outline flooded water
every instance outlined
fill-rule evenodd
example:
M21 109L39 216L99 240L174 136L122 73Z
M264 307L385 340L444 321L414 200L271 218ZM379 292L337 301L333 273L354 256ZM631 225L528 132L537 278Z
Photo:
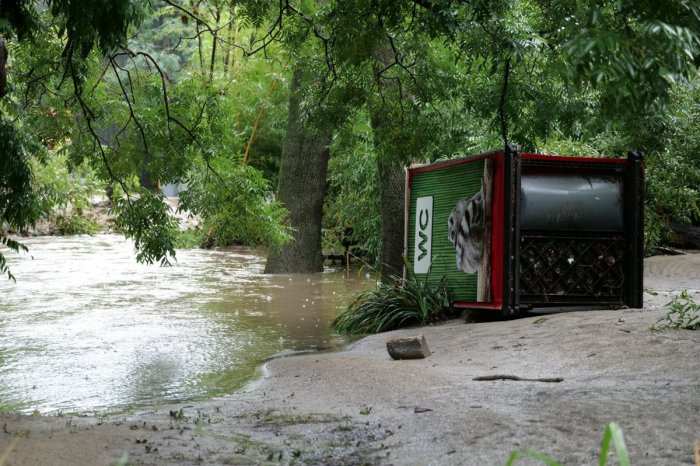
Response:
M314 275L263 275L264 257L244 247L213 251L195 250L179 251L173 268L136 264L131 244L118 235L31 238L25 241L33 258L9 253L8 261L17 283L0 279L0 411L51 412L119 411L129 407L168 401L203 399L231 393L252 378L261 361L281 352L339 348L348 341L329 332L328 325L355 291L374 286L374 278L362 274L337 271Z

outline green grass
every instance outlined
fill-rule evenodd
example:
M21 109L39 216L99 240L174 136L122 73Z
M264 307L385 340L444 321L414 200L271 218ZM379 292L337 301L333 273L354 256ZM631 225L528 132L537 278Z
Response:
M686 290L682 290L672 301L666 304L669 310L665 317L661 319L654 325L652 325L651 330L656 331L670 330L674 329L695 330L700 329L700 304L696 303Z
M606 427L601 445L601 449L599 459L599 466L606 466L611 442L614 445L619 466L630 466L629 455L624 440L621 428L614 422L610 422ZM538 452L525 450L519 450L511 453L506 466L513 466L516 460L521 457L530 457L541 461L549 466L564 466L550 457L544 454Z
M382 332L408 326L423 325L445 319L453 313L451 296L446 284L446 277L442 277L436 288L428 284L428 275L423 279L417 279L410 271L405 279L394 275L389 283L380 283L376 289L363 292L357 295L345 311L338 315L331 324L331 328L339 333L348 334L365 334Z

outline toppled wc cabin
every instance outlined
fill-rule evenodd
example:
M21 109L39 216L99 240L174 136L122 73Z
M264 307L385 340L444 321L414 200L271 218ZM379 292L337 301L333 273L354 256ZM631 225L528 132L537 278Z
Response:
M643 156L632 152L624 159L556 156L521 153L510 145L505 151L480 154L443 162L413 167L407 170L405 249L411 273L437 283L445 275L456 307L490 309L512 316L525 309L556 306L641 307L643 288Z

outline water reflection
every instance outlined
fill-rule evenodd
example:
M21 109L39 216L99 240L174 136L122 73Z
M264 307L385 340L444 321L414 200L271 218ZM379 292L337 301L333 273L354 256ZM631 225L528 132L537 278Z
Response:
M131 245L119 236L108 235L91 237L35 238L25 241L34 257L10 255L8 259L18 283L0 280L0 410L79 411L117 410L130 405L211 397L232 392L251 377L260 361L281 351L336 348L347 341L328 332L328 325L353 292L372 286L374 280L363 275L331 272L315 275L263 275L264 257L242 247L223 251L179 251L176 266L167 268L135 264Z

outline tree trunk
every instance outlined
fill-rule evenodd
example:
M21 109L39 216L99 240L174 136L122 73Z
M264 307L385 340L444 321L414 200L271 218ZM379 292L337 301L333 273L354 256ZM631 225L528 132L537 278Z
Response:
M381 260L381 271L382 277L386 282L393 275L402 276L404 247L404 232L405 174L401 164L394 162L389 163L381 161L381 156L378 162L378 167L380 179L380 206L382 237Z
M215 69L216 58L217 44L217 37L212 35L212 47L210 63L209 77L210 81L213 81L213 77ZM217 7L215 15L215 30L219 30L219 25L221 14L221 9Z
M198 54L200 69L203 75L205 71L203 53L203 47L201 35L200 24L199 20L195 20L195 27L198 46ZM195 16L199 16L198 6L196 5L194 8L193 12Z
M149 169L146 165L146 161L144 161L144 165L141 166L139 170L139 183L141 187L151 191L157 191L160 187L158 181L153 179L153 175Z
M7 62L8 54L4 38L0 37L0 98L4 97L6 93L6 66Z
M331 137L329 131L318 133L303 122L300 107L300 91L307 81L301 69L296 69L292 78L287 135L280 173L278 192L278 198L289 211L289 221L294 230L294 240L279 251L269 254L265 269L265 273L315 273L323 270L323 259L321 247L321 224Z
M234 43L233 30L235 26L235 6L230 6L229 22L227 27L227 31L226 38L228 43L225 49L225 52L223 58L223 73L225 77L228 73L229 67L232 51L234 47Z
M382 232L381 265L381 273L383 281L392 281L391 276L403 276L404 234L405 175L401 161L403 154L392 153L391 144L386 141L381 141L391 132L386 129L394 123L384 105L374 106L370 109L371 126L373 130L379 177L381 226ZM376 61L374 68L375 78L378 89L382 95L393 93L397 91L394 81L387 81L380 73L395 59L390 44L386 44L375 52Z

